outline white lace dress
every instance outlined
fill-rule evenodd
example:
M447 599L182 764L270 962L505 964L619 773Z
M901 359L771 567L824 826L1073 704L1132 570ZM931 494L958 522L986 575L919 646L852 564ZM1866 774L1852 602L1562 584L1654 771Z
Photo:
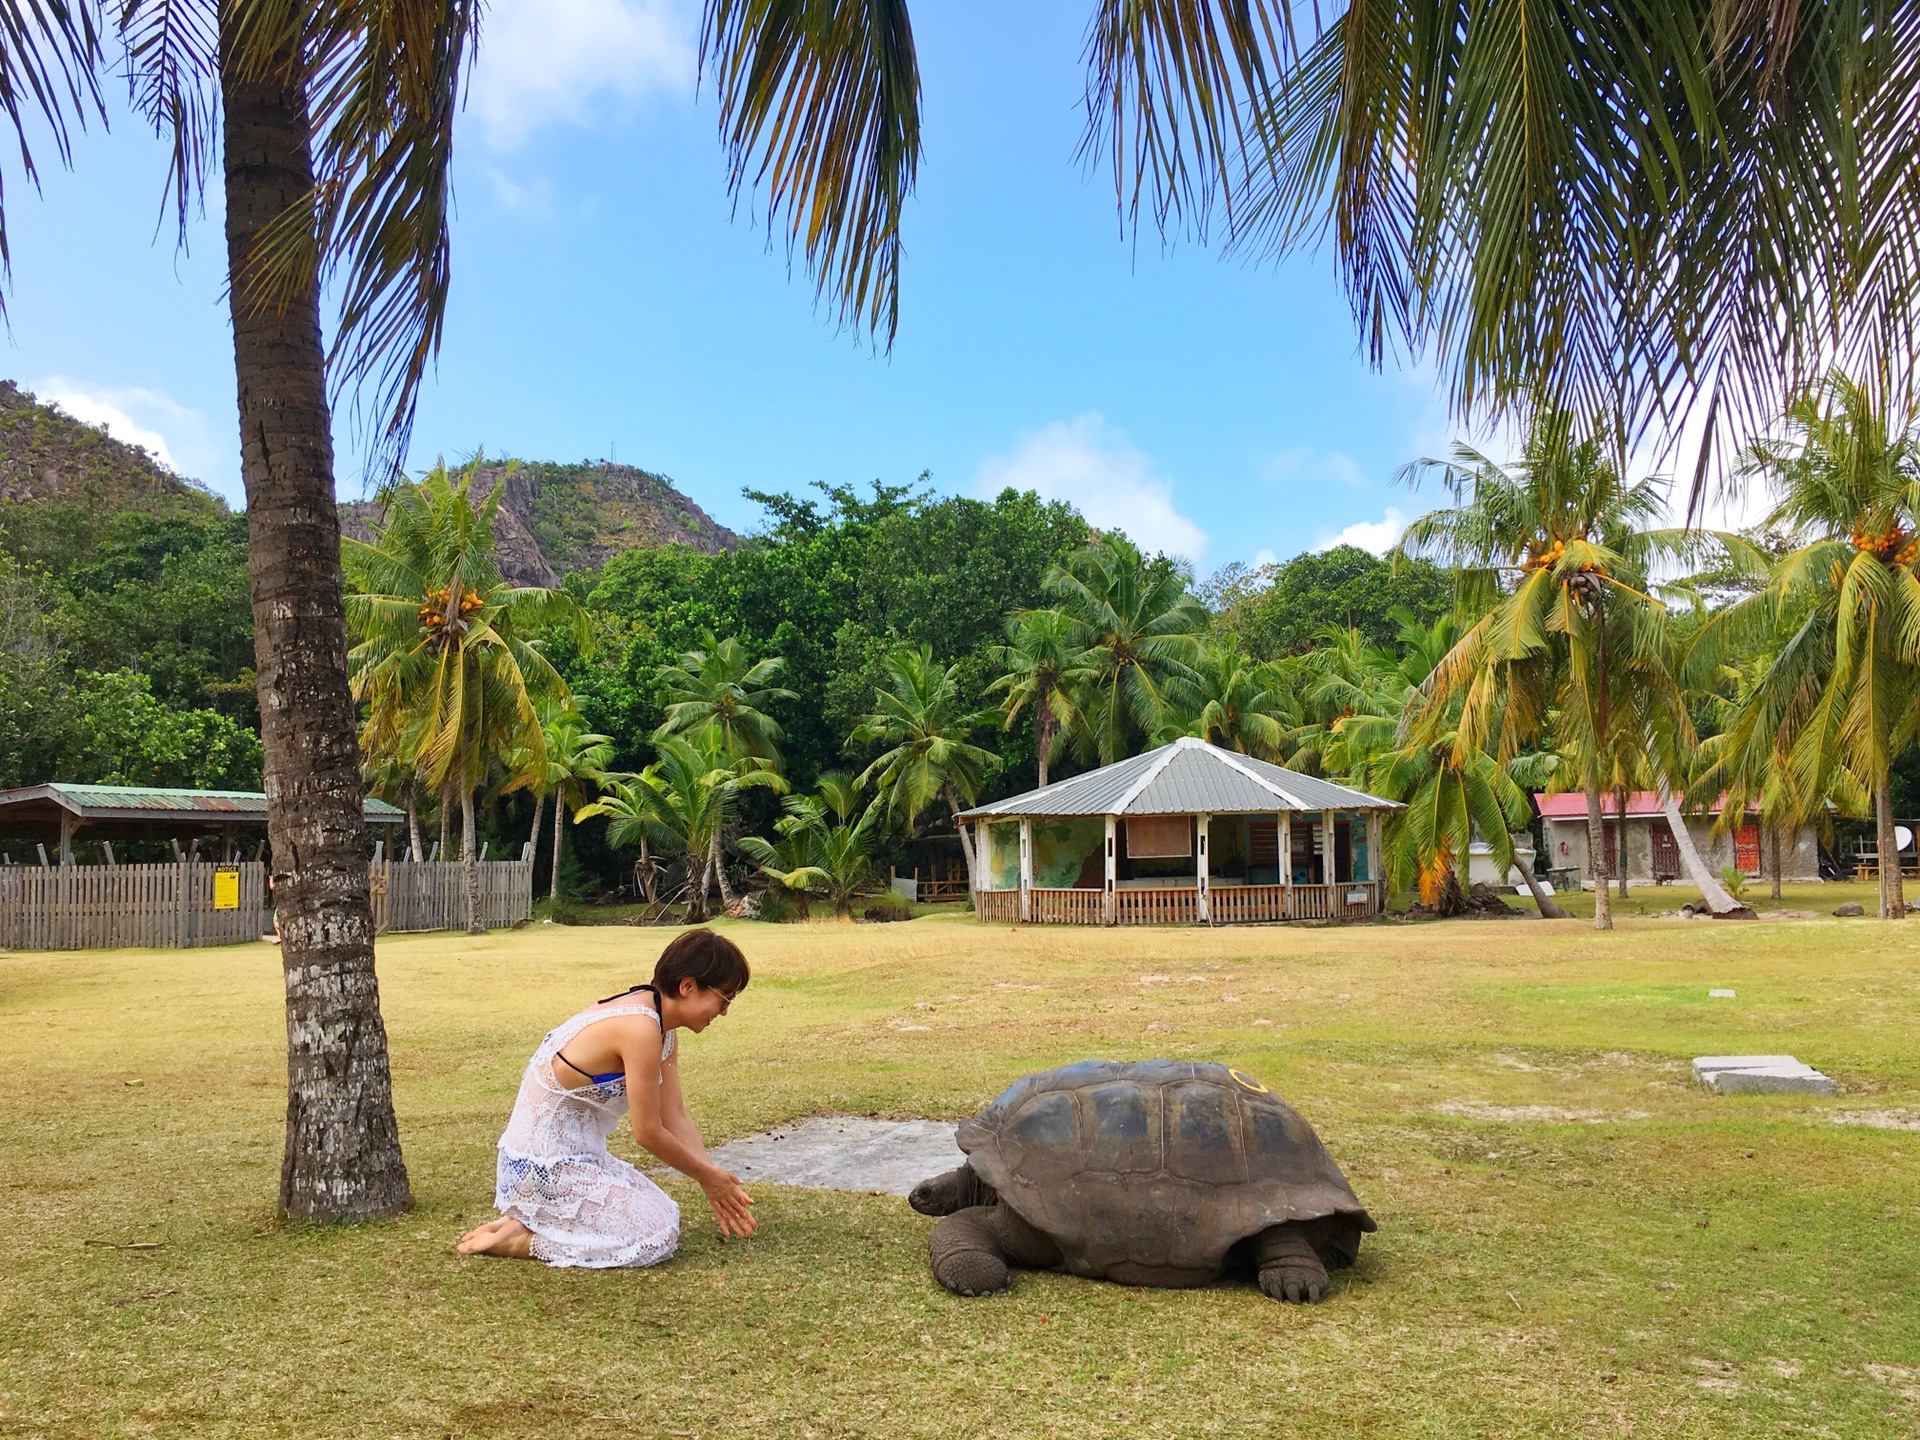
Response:
M603 1268L652 1266L673 1255L679 1239L679 1211L675 1201L634 1166L609 1154L607 1140L629 1109L625 1077L616 1077L570 1089L555 1079L554 1056L589 1025L617 1016L638 1014L658 1019L652 1006L637 1002L585 1010L548 1033L529 1061L509 1122L498 1144L496 1207L531 1231L530 1255L550 1265ZM667 1033L661 1061L672 1055L675 1036Z

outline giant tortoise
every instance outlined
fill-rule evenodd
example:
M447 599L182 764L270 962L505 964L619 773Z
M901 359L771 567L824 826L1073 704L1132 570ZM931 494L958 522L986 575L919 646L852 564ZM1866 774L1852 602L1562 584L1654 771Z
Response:
M1010 1263L1144 1286L1186 1287L1206 1284L1237 1264L1253 1270L1264 1293L1277 1300L1314 1301L1324 1296L1329 1270L1354 1264L1362 1235L1377 1228L1306 1120L1259 1081L1223 1064L1154 1060L1139 1062L1086 1061L1021 1077L957 1130L967 1164L921 1183L909 1197L916 1211L942 1217L928 1239L935 1278L961 1295L977 1295L1007 1288Z

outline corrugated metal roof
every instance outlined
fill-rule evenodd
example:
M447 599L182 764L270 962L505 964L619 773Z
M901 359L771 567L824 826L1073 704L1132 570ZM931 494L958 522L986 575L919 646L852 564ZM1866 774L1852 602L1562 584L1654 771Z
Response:
M1534 798L1541 815L1546 818L1587 820L1587 802L1585 792L1566 791L1551 795L1536 791ZM1627 817L1634 818L1665 815L1664 809L1658 792L1629 792ZM1695 815L1716 816L1724 809L1725 795L1721 794L1709 805L1692 811ZM1602 797L1602 808L1606 819L1617 819L1616 797L1610 794ZM1753 802L1748 805L1749 812L1758 812L1758 802Z
M1055 784L962 812L962 820L979 817L1271 813L1282 809L1300 811L1398 809L1397 803L1233 752L1185 736L1171 744Z
M0 791L0 807L36 800L50 800L84 819L137 818L167 814L192 815L214 820L224 819L265 821L268 800L263 792L233 792L56 782ZM378 823L403 822L406 812L388 803L368 796L362 804L366 820Z

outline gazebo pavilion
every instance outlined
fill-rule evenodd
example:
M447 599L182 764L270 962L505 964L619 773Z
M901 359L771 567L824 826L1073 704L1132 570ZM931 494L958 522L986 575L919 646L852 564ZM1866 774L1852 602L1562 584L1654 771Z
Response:
M1382 822L1399 804L1185 737L1156 750L960 814L957 822L971 826L980 853L975 908L982 920L1072 924L1243 923L1364 917L1379 913L1385 902L1380 875Z

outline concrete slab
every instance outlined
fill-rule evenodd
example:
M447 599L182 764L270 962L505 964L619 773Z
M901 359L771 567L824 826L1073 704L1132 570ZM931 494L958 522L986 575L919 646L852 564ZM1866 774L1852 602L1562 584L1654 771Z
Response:
M966 1158L955 1142L954 1122L926 1120L887 1120L856 1116L812 1117L731 1141L712 1149L712 1158L750 1185L756 1181L804 1187L905 1195L921 1180L958 1166Z
M1838 1088L1832 1079L1791 1055L1698 1056L1693 1062L1693 1073L1698 1081L1717 1094L1756 1093L1834 1095Z

